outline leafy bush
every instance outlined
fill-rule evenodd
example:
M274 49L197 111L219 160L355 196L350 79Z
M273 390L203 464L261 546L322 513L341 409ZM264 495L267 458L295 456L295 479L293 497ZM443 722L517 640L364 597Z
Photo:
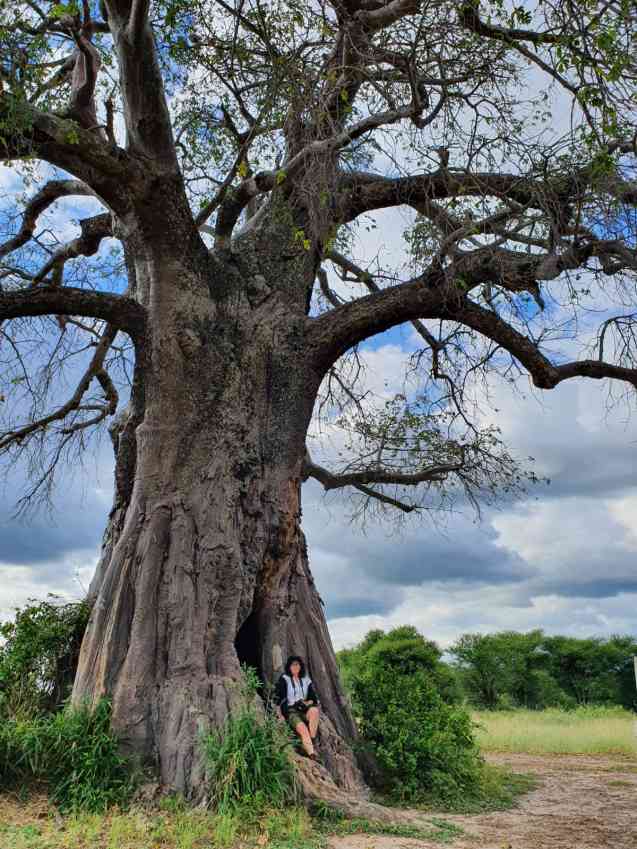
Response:
M354 711L364 743L370 748L381 769L383 778L382 789L397 801L413 801L434 797L446 802L461 796L479 793L482 763L473 735L472 721L468 713L459 706L447 704L442 698L430 665L423 663L423 657L435 658L431 646L414 628L401 628L364 642L365 649L350 674L349 683Z
M286 724L282 723L271 714L259 715L255 706L255 696L259 681L252 670L248 669L245 673L245 682L242 689L242 707L228 717L222 728L215 729L203 736L202 742L207 768L207 775L212 801L218 812L230 811L240 805L248 805L258 810L271 806L276 807L290 800L294 795L294 774L290 754L291 735Z
M99 812L114 804L124 804L134 787L127 763L118 753L117 739L110 729L110 703L102 699L93 710L86 706L76 709L68 708L52 716L27 719L9 719L0 725L0 789L24 787L37 782L46 783L52 801L62 809L82 809Z
M342 681L347 692L351 694L353 683L367 663L368 652L375 646L380 643L377 651L381 651L389 662L399 671L407 671L416 668L426 671L444 701L454 705L462 702L462 689L454 668L440 661L442 653L435 642L426 639L412 626L400 626L387 633L379 629L368 632L361 644L354 648L341 650L337 656Z
M0 624L0 637L4 641L0 648L0 718L33 716L58 710L71 693L81 642L89 615L89 606L84 602L60 604L54 595L50 595L47 601L33 601L17 611L14 620Z

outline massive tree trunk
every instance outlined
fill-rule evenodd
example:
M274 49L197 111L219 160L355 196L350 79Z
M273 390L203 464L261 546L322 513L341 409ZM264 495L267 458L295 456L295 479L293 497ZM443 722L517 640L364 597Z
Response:
M144 398L135 393L115 444L118 451L116 500L92 592L95 600L82 650L73 699L112 697L114 726L126 748L157 768L162 784L194 798L202 794L202 764L196 741L201 730L222 724L235 704L241 662L253 665L267 685L274 681L290 652L305 656L322 701L326 767L340 787L358 791L364 786L348 742L355 737L355 727L342 691L321 602L310 573L301 523L300 486L306 433L320 377L304 360L302 338L306 305L291 303L279 276L269 282L251 267L184 254L178 260L173 246L146 246L136 256L137 290L151 316L147 338L137 346L137 366ZM214 298L209 292L229 291L225 284L232 276L232 293Z

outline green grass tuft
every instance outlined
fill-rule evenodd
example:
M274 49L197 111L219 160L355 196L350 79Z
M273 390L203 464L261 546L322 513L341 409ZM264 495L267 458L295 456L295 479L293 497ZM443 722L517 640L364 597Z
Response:
M47 786L51 801L62 810L77 809L101 811L114 804L125 804L132 792L134 784L129 765L118 753L118 741L110 729L110 704L103 699L95 708L67 709L51 716L19 720L8 720L0 725L0 788L17 790L23 793L31 785L43 783Z
M413 824L386 823L360 819L321 820L319 828L327 834L341 836L354 834L387 835L397 837L416 839L444 844L464 833L461 828L442 819L441 818L428 818L426 826Z
M282 806L293 801L295 794L294 770L290 756L291 746L291 733L287 726L270 714L257 715L253 699L256 683L248 672L245 677L243 706L230 715L222 727L202 736L201 743L207 766L207 776L212 804L218 813L227 813L238 807L248 808L258 811L274 806Z

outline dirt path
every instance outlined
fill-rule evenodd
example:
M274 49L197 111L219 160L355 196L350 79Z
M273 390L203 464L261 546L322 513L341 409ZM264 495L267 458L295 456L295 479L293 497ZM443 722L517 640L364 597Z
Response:
M637 761L622 757L580 756L541 756L522 754L491 756L489 761L510 766L514 771L535 774L539 781L537 789L523 797L518 807L508 811L477 815L439 815L444 819L463 828L465 833L449 844L454 849L637 849ZM404 838L357 835L331 840L330 849L436 849L440 844Z

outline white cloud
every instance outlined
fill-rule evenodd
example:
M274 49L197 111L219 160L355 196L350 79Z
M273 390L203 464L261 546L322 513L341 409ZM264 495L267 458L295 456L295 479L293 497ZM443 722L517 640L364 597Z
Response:
M0 621L11 618L15 608L23 606L30 599L43 599L47 594L52 593L67 601L76 601L83 597L88 587L97 562L97 555L95 551L70 551L59 563L44 562L34 566L5 563L0 564L0 584L3 588L0 598Z

